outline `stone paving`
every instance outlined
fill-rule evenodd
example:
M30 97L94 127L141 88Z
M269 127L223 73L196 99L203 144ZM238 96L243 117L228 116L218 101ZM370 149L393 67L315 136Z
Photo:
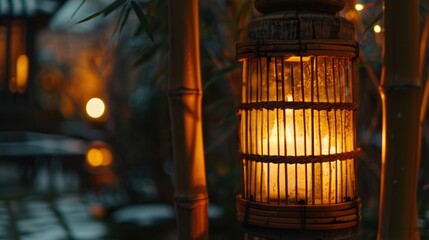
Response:
M92 217L89 211L89 205L78 195L69 195L56 198L52 200L40 197L28 197L18 200L0 200L0 240L95 240L107 239L108 233L108 228L104 223Z

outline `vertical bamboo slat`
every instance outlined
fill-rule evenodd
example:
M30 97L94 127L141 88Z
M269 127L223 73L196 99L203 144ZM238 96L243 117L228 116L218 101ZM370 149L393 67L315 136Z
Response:
M194 239L208 239L208 221L207 212L208 200L206 188L202 125L202 96L200 72L199 43L198 0L185 0L181 1L169 0L170 61L169 102L175 164L175 202L179 239L183 240Z
M421 93L419 70L419 0L402 1L398 0L385 1L385 41L383 74L380 89L383 107L382 165L379 224L378 239L418 239L417 217L415 212L418 169L418 135Z

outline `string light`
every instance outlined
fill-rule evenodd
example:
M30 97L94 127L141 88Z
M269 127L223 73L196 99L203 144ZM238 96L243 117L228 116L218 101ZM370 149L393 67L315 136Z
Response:
M373 26L375 27L373 28L375 33L380 33L382 31L382 27L381 29L380 25L376 24L378 25Z
M89 100L86 105L86 111L88 115L92 118L100 118L104 113L105 109L105 105L103 101L99 98L93 98Z
M355 8L357 11L362 11L364 9L364 5L360 4L357 4L356 3Z

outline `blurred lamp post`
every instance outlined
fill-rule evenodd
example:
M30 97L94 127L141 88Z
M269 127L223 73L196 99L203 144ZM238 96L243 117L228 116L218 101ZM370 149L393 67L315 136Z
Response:
M0 112L2 113L0 117L0 130L6 131L17 130L31 130L35 129L38 121L34 116L36 102L36 83L35 79L36 65L34 60L35 56L36 36L38 30L47 25L50 18L66 0L22 0L16 1L0 1Z
M352 65L358 53L358 46L354 39L354 29L352 23L334 14L344 7L344 0L254 0L256 9L264 15L253 20L248 27L249 41L238 44L237 51L238 59L243 62L242 87L242 103L240 107L240 151L243 179L243 193L237 197L237 217L242 222L249 235L272 239L282 239L286 236L307 239L343 238L353 235L360 220L360 201L357 196L355 155L357 151L355 141L355 108L353 92Z
M25 91L27 85L29 66L29 61L27 55L28 50L27 47L27 25L25 20L17 19L6 19L8 20L1 19L0 24L0 38L2 42L0 49L1 54L0 55L0 84L6 86L11 93L21 93Z

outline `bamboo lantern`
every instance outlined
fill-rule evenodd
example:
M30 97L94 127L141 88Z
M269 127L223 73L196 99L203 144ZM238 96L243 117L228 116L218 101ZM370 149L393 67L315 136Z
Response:
M242 103L240 107L239 145L243 180L243 193L237 196L237 216L249 234L270 239L332 239L341 239L349 237L355 233L360 219L360 201L357 196L355 156L357 152L355 140L355 108L353 92L352 65L358 53L358 46L354 38L353 24L334 14L344 7L344 0L282 0L255 0L255 8L264 15L251 21L248 28L249 41L237 44L238 59L243 63L242 84Z

